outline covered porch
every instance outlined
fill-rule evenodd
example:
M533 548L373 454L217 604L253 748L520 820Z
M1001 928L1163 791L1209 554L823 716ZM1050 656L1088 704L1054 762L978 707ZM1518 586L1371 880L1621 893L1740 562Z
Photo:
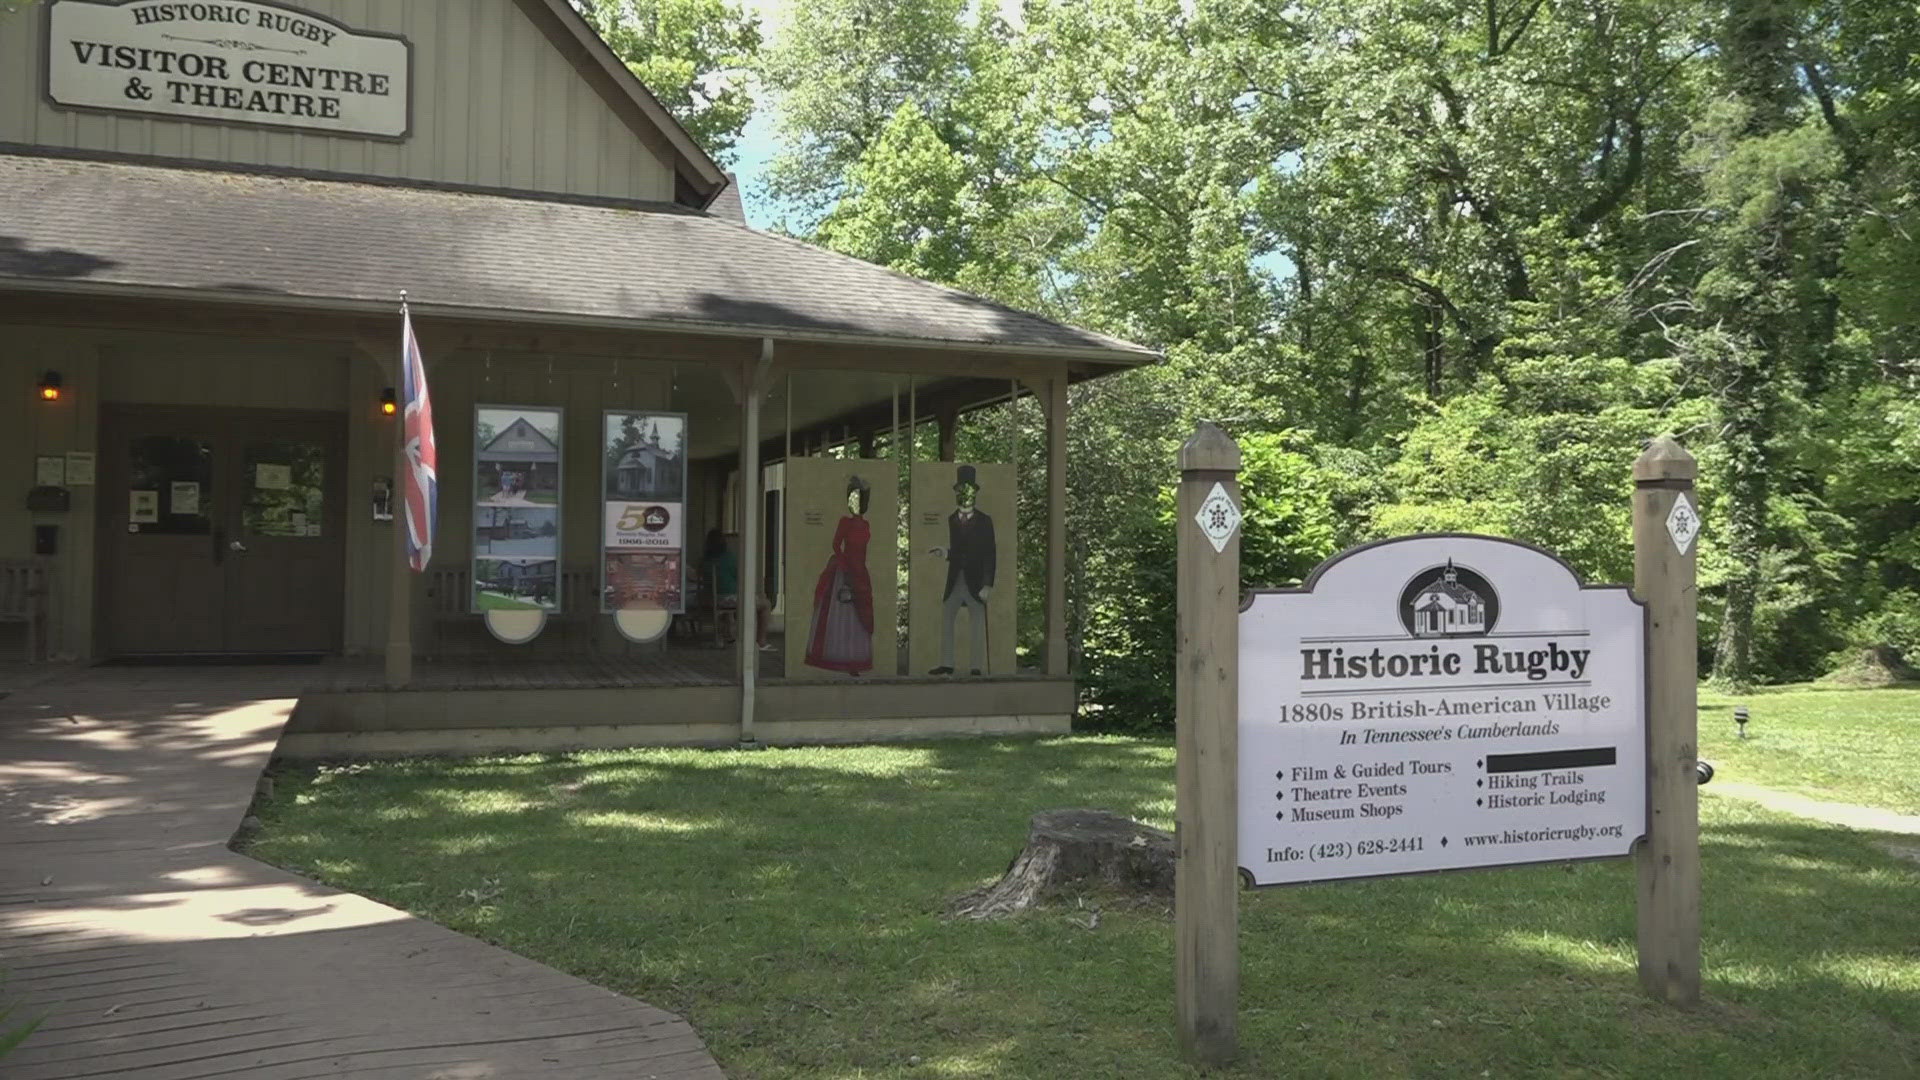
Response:
M706 649L622 658L601 656L519 657L506 664L483 657L420 661L407 688L389 687L382 657L333 657L299 663L11 665L0 673L0 689L33 695L61 695L183 705L213 699L296 700L276 753L287 758L318 758L673 745L735 746L741 683L732 651ZM775 674L762 677L756 693L756 740L785 745L880 741L942 735L1063 733L1070 730L1074 680L1035 674L963 680L905 677L859 684L825 679L788 679Z
M68 393L51 405L15 396L23 460L55 450L96 450L105 467L126 434L103 419L142 409L201 407L314 414L339 429L338 456L307 527L339 541L337 586L295 575L274 588L329 591L330 647L295 650L320 659L282 667L140 666L118 641L113 559L130 527L127 491L72 486L68 512L34 512L33 522L64 525L64 543L45 561L54 582L51 657L116 663L63 677L185 693L196 682L271 682L301 695L282 752L317 755L689 743L827 741L968 732L1066 730L1076 699L1067 645L1065 507L1068 386L1152 358L1146 351L684 209L649 210L277 177L239 177L100 163L39 162L39 191L0 184L0 207L27 224L25 249L41 255L0 267L0 319L23 345L6 361L19 386L57 366ZM616 411L684 417L683 586L666 633L635 643L615 628L608 598L604 418ZM939 663L927 620L927 590L954 589L913 538L945 534L959 476L986 478L1009 542L998 590L1008 621L989 636L1010 661ZM433 395L439 448L440 528L428 573L402 573L395 526L376 514L377 492L397 476L396 427L379 402L397 380L399 291L407 289ZM820 667L806 600L829 579L790 531L856 514L870 519L872 648L859 672ZM479 594L499 576L475 561L543 534L552 538L544 629L528 644L508 645L484 629ZM481 411L496 406L553 412L557 474L524 499L496 462L483 477ZM797 506L789 496L808 463L815 474L857 471L877 501ZM724 612L703 545L720 534L748 601ZM150 233L126 229L142 215L101 211L136 194L167 204ZM769 601L769 651L756 649L756 593ZM533 514L487 505L495 485ZM532 587L494 588L495 596L533 597Z

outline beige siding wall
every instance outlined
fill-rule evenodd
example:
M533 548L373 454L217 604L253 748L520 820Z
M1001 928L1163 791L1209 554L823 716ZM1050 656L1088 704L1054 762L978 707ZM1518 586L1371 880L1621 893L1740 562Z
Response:
M33 554L33 525L59 526L59 553L51 562L53 594L50 600L49 652L55 655L86 655L84 644L92 626L95 487L71 487L71 511L64 513L30 513L24 509L25 494L34 484L35 456L93 449L97 440L97 400L99 357L97 344L68 333L6 327L6 350L0 350L0 518L0 558L24 558ZM49 368L62 373L65 399L55 404L38 401L35 387L41 373ZM0 627L0 661L16 661L22 627Z
M340 411L348 408L350 354L343 348L297 342L249 341L181 334L149 334L7 327L7 352L0 359L0 489L14 494L0 501L0 558L22 558L33 554L33 525L51 524L60 526L60 552L53 558L51 653L81 658L92 654L96 508L103 495L95 486L70 486L71 508L67 513L30 513L23 508L36 457L74 450L100 450L98 425L101 403L222 406ZM65 384L63 401L51 405L37 399L36 386L42 371L59 371ZM357 588L349 588L349 613L365 599ZM360 492L370 483L370 473L356 469ZM0 660L6 659L10 644L0 645ZM0 641L14 631L4 627Z
M304 409L338 412L347 409L346 351L308 343L254 342L161 335L109 338L99 346L99 401L113 403L245 408Z
M324 410L347 416L345 649L350 653L378 653L386 644L390 574L396 562L394 527L371 521L370 500L374 477L394 475L393 421L378 415L379 393L393 383L387 357L372 359L344 344L242 339L209 335L8 327L0 368L0 490L11 493L0 501L0 559L31 556L33 524L61 526L60 553L54 558L53 652L74 657L93 655L96 504L117 494L73 486L70 512L32 514L23 509L36 455L107 449L98 445L102 403ZM564 566L595 567L600 523L600 424L604 408L702 409L674 386L689 375L690 366L565 357L511 358L475 353L436 354L428 338L428 360L440 457L440 519L434 566L463 567L470 559L473 492L473 413L475 403L564 407ZM414 639L423 649L434 635L425 575L414 581ZM41 371L57 369L65 380L64 400L54 405L37 401L35 388ZM697 477L690 493L694 523L712 518L711 494ZM0 663L20 640L16 627L0 626Z
M34 8L0 20L0 141L76 150L204 160L536 191L670 201L674 193L671 162L642 141L514 0L304 0L299 6L357 29L403 34L413 45L413 131L404 142L266 130L225 124L125 117L55 108L45 102L42 45L45 13Z

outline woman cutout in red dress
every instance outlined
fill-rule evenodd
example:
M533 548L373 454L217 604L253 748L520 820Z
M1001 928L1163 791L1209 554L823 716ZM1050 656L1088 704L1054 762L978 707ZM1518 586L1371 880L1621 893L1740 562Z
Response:
M870 486L862 477L850 476L847 491L848 514L840 519L832 541L832 552L817 582L805 661L809 666L856 675L873 669L874 623L871 582L865 559L872 529L865 516L870 503Z

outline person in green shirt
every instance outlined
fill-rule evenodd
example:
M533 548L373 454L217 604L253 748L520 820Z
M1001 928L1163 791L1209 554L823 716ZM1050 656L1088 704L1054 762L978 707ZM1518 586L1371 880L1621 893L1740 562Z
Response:
M737 612L739 608L739 576L738 559L720 528L713 528L708 534L704 551L703 566L714 591L716 607L721 612ZM755 590L756 621L756 644L762 651L773 649L767 638L770 603Z

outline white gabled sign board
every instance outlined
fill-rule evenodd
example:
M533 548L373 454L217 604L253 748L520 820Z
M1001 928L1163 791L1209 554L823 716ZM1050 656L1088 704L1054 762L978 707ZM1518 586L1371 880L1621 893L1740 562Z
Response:
M352 29L317 13L261 0L119 0L49 0L45 16L45 94L56 106L284 128L398 140L408 136L411 120L411 44L399 35Z
M1397 539L1351 549L1319 567L1300 590L1257 592L1239 618L1239 866L1255 886L1628 855L1647 825L1645 609L1622 586L1584 587L1569 567L1542 550L1492 537L1441 535Z

